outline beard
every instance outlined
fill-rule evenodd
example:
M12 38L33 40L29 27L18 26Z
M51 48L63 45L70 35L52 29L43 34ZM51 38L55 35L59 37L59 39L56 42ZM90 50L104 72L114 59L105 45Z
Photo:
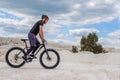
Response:
M45 20L44 22L43 20L43 24L46 24Z

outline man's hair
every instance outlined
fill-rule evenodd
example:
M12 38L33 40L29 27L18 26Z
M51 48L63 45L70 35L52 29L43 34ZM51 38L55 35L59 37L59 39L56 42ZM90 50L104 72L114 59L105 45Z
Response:
M42 17L40 18L44 19L44 18L48 19L50 18L46 15L42 15Z

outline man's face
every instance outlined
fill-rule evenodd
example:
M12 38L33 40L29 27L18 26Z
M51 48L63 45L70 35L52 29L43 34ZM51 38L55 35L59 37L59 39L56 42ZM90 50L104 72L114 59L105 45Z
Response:
M48 21L48 19L44 18L43 21L45 25Z

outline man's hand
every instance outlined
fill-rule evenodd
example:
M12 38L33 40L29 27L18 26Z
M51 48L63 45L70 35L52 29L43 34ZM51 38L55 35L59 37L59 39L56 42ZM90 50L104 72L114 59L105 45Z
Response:
M46 40L42 43L46 45L47 45L48 42Z
M42 41L43 43L46 42L47 42L44 38Z

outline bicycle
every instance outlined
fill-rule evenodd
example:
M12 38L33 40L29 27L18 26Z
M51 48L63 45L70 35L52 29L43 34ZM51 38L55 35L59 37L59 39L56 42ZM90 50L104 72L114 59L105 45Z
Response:
M60 61L60 57L58 53L58 52L53 49L47 49L45 45L45 43L40 44L40 46L36 51L34 55L36 57L32 58L28 58L27 62L25 61L24 60L22 57L25 56L26 52L29 48L27 43L28 39L21 39L25 45L25 47L24 48L18 47L13 47L7 51L5 58L8 65L14 68L18 68L21 67L26 63L32 62L32 60L38 58L36 56L42 48L44 48L43 53L42 51L39 57L39 61L42 66L47 69L52 69L58 66L58 65Z

